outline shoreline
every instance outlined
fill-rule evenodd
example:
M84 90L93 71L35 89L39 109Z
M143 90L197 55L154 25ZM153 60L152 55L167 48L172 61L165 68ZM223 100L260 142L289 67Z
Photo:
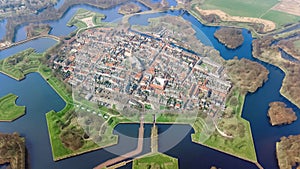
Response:
M1 70L0 73L1 73L15 80L20 82L21 81L27 78L26 77L25 75L24 77L19 79ZM9 57L10 57L10 56L9 55Z
M54 86L48 82L47 78L45 78L43 74L40 73L40 71L36 72L39 73L47 83L51 86L52 90L53 88L57 94L65 101L66 105L61 111L63 111L68 105L68 103L72 105L72 103L70 103L66 100L64 96L62 96ZM189 123L179 122L157 122L157 124L181 124L186 125ZM221 150L216 149L212 148L212 149L220 151L224 153L232 155L232 156L243 159L244 160L249 161L249 160L244 159L235 155L230 154L231 153L224 152ZM57 160L60 160L71 157L76 156L81 154L79 153L77 153L76 154L64 157L64 158ZM196 19L205 25L208 25L206 24L198 19L199 18L194 16ZM289 100L285 95L283 95L281 91L282 87L281 86L280 92L283 96ZM100 149L102 148L96 148L95 150L90 150L92 151L94 151ZM129 124L136 124L136 122L131 122L133 123L126 123ZM243 102L241 111L243 108L244 102ZM88 152L80 153L82 154L89 152L91 151L86 151ZM250 129L251 135L252 135L252 131ZM209 146L204 145L204 146L209 147ZM256 165L256 163L259 164L258 162L255 162ZM146 121L145 124L148 124ZM250 161L251 162L255 163L253 161ZM191 15L193 14L189 12ZM242 113L240 113L241 115L242 117ZM252 137L252 141L253 141L253 137ZM121 121L119 124L122 123ZM275 65L274 65L274 66L278 67ZM286 74L285 71L284 73ZM268 63L267 61L266 63ZM22 78L21 80L23 80ZM247 122L249 122L248 120ZM191 125L190 123L189 125ZM251 128L251 125L250 126ZM49 133L49 130L48 131Z
M280 72L281 70L284 74L284 77L282 81L281 86L279 91L281 95L297 107L300 108L300 103L297 103L294 99L289 97L284 91L283 93L283 86L287 85L286 84L288 74L289 74L287 70L279 64L278 63L274 63L273 60L268 60L263 56L257 56L253 54L253 58L257 59L265 63L273 66L280 69ZM276 55L280 55L279 57L281 58L281 54L278 52L276 52Z
M256 23L263 24L264 26L263 31L262 33L264 34L269 33L276 30L276 24L272 21L267 20L259 18L249 17L233 16L226 13L221 10L206 10L202 9L197 6L196 6L194 10L198 11L201 15L209 15L213 14L218 16L223 22L229 22L246 23Z
M36 72L40 74L46 82L50 85L52 89L54 89L57 94L64 100L66 104L64 108L61 110L59 111L64 111L68 106L72 106L74 104L67 101L69 100L62 94L64 93L60 93L58 89L55 85L55 84L52 85L47 79L46 75L44 75L39 69ZM175 124L190 125L193 129L195 132L195 130L191 124L187 122L157 122L157 124ZM63 157L56 159L55 161L64 159L69 157L76 156L82 154L87 152L85 152L81 153L77 152L77 153L71 155L67 155ZM145 124L152 123L150 122L145 122ZM49 128L48 131L49 137L50 137ZM95 150L100 149L102 147L94 149ZM137 122L133 122L134 124L139 123ZM236 157L240 158L241 157L237 156L233 155ZM50 138L51 145L52 148L52 143ZM149 11L152 12L158 12L156 11ZM47 127L48 125L48 119L47 121ZM45 114L47 115L49 112ZM223 151L221 150L220 150L218 151ZM93 150L92 150L89 151L93 151ZM121 121L120 123L122 123ZM242 106L243 108L243 105Z
M236 155L232 153L229 153L225 151L218 149L215 148L211 146L201 143L193 141L191 142L204 146L216 151L222 152L222 153L230 155L237 158L241 159L245 161L250 162L257 165L261 166L258 161L253 161L249 159L242 157ZM259 169L264 169L261 167L259 167Z
M35 40L41 38L49 38L57 41L58 43L60 40L61 39L57 36L49 34L43 34L45 35L34 36L30 38L27 38L21 41L17 42L10 43L10 44L6 46L0 47L0 51L2 51L10 48L16 46L29 42L33 40Z
M14 107L23 107L24 109L24 110L21 115L20 113L17 117L5 120L0 120L0 122L12 122L26 115L26 107L24 106L20 106L16 104L16 100L20 97L12 93L7 93L9 94L5 95L2 97L1 98L5 97L16 96L14 100Z

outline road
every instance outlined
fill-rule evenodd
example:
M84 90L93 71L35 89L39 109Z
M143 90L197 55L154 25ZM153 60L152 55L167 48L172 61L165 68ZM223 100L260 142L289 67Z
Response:
M46 35L41 35L30 38L17 42L11 44L7 46L5 46L1 48L0 49L0 50L4 50L11 47L20 45L27 42L40 38L51 38L55 40L60 41L60 38L56 36L49 34L44 34Z
M105 167L107 167L120 162L126 160L128 158L132 157L141 153L143 149L144 130L144 122L143 115L140 120L139 134L138 139L138 144L136 149L130 152L115 158L109 160L95 167L94 169L101 169Z

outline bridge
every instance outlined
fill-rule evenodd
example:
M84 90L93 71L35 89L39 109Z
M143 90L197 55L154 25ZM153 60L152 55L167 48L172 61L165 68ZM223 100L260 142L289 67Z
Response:
M144 118L145 117L141 116L140 121L139 133L138 140L138 144L136 149L130 152L123 155L109 160L95 167L94 169L104 169L102 168L108 167L116 163L118 163L127 159L128 158L132 157L141 153L143 149L144 130Z
M53 35L47 34L43 34L45 35L41 35L29 38L26 39L18 42L13 43L7 46L0 48L0 50L4 50L10 48L14 46L17 46L30 41L40 38L51 38L58 41L62 40L58 37Z

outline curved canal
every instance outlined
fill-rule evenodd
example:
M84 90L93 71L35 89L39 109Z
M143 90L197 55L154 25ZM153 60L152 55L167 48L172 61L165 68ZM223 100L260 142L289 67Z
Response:
M29 167L33 169L48 168L72 168L76 169L91 168L107 160L116 156L105 150L100 150L53 163L45 116L45 113L51 110L59 111L64 107L65 103L55 92L42 78L38 73L33 73L26 76L25 80L18 82L0 73L0 97L9 93L13 93L19 96L17 104L26 106L26 115L11 123L0 123L0 132L9 133L16 131L26 138L26 146L29 154L28 163ZM231 59L235 56L242 58L246 58L263 64L270 72L269 79L264 86L254 93L248 94L245 101L243 112L243 117L250 121L255 145L259 162L267 169L274 169L278 168L275 154L275 142L279 141L280 137L300 133L300 122L299 120L289 126L271 127L267 115L268 104L273 101L283 101L299 115L300 110L285 98L280 95L279 90L285 74L277 68L273 66L260 61L252 57L252 35L244 28L243 33L245 41L242 46L234 50L230 50L216 40L212 34L220 27L213 27L205 26L188 13L184 13L183 18L191 22L198 38L207 45L211 45L218 50L224 59ZM193 131L189 125L175 125L169 134L160 134L159 143L159 150L179 159L180 168L196 169L203 168L210 168L210 166L215 165L224 169L241 168L245 169L256 168L255 165L245 161L191 142L190 135ZM66 26L67 21L72 17L79 8L83 8L102 13L107 15L106 22L110 22L121 18L121 15L117 14L119 6L105 10L87 5L77 5L70 8L60 20L46 22L53 27L51 34L59 36L66 35L75 30L75 28ZM35 48L38 52L42 52L56 43L56 41L45 38L41 38L0 52L0 59L2 59L30 47ZM117 150L125 153L134 149L138 139L129 139L120 135L120 139L118 145L112 146L108 150ZM147 15L141 15L135 16L130 19L130 24L147 24L146 19L169 14L172 15L179 15L182 11L170 11L166 12ZM137 137L138 125L132 124L120 124L114 130L129 136ZM22 32L24 26L19 28L16 34L16 40L21 40L27 37ZM180 138L182 133L185 138L168 151L167 147ZM145 137L150 137L150 125L145 125ZM149 147L150 143L147 139L144 144L144 153L149 152ZM171 125L159 125L159 132L162 133ZM2 33L4 22L0 24L1 33L0 38ZM144 11L149 9L140 4ZM130 164L122 168L131 168Z

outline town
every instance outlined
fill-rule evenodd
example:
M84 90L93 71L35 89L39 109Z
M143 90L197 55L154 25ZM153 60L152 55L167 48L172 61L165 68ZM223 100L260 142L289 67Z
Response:
M200 56L171 44L167 40L155 38L137 33L132 31L116 30L112 28L99 28L86 31L78 35L77 39L72 39L60 49L66 53L66 56L55 55L52 59L53 63L53 68L59 70L63 73L65 81L67 81L78 94L88 100L98 103L99 105L116 106L117 110L123 110L127 108L154 110L188 110L200 109L205 112L214 114L219 111L224 111L226 97L231 88L231 82L227 80L225 71L222 65L214 62L209 58Z

